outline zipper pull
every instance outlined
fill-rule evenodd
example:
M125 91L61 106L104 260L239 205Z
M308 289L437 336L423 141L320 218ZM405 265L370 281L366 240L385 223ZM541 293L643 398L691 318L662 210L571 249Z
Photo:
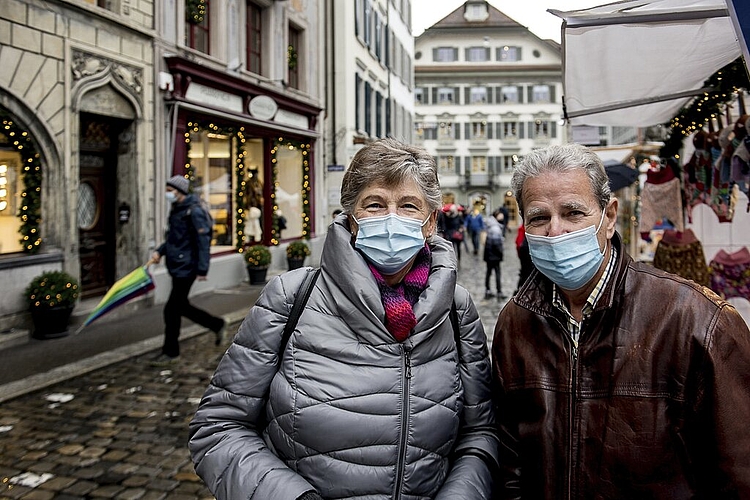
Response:
M406 378L409 379L412 377L411 365L410 352L409 350L404 349L405 364L406 372Z

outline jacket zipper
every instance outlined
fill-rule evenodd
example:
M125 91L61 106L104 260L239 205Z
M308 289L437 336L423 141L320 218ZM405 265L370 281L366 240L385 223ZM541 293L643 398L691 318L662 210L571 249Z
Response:
M411 372L411 366L410 351L402 344L401 348L404 361L404 367L401 396L402 397L401 424L398 459L396 474L397 473L394 499L401 499L401 491L405 464L407 432L408 428L408 418L410 410L409 400Z
M569 425L568 434L569 443L568 470L567 479L568 493L567 497L568 499L572 498L572 482L573 460L573 444L574 426L576 402L578 349L576 344L570 339L572 345L571 358L571 389L569 415Z

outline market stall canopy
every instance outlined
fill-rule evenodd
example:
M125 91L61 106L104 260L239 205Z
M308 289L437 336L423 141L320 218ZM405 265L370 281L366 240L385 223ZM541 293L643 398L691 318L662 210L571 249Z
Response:
M740 56L741 50L725 0L626 0L587 9L565 12L553 9L547 11L563 19L562 32L564 108L567 119L574 125L626 126L643 127L666 123L695 96L703 93L703 83L715 72Z

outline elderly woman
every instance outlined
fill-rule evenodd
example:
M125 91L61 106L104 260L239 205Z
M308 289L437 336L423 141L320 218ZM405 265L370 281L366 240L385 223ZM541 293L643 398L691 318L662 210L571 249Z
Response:
M198 473L218 499L306 500L323 498L414 499L490 499L493 471L498 453L489 383L489 364L485 333L468 291L456 284L456 260L449 243L434 234L441 197L435 164L428 152L385 138L362 148L355 156L342 182L341 203L344 212L329 226L318 279L288 343L281 345L282 331L307 270L293 270L269 281L220 363L190 425L189 448Z

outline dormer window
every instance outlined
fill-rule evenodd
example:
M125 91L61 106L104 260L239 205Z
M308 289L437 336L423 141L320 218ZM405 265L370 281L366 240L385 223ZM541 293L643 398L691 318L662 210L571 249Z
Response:
M483 21L487 19L489 15L487 4L484 0L480 1L468 1L465 9L464 18L468 21Z

